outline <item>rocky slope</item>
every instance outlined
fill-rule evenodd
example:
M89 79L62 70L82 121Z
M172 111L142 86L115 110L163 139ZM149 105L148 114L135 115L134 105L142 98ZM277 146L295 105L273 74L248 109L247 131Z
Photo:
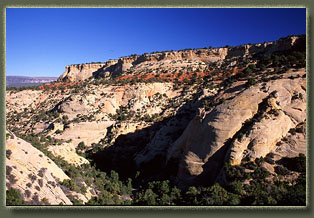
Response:
M16 136L11 132L7 130L6 153L6 189L13 188L19 191L23 200L27 202L31 205L72 205L74 200L78 200L86 203L91 197L95 195L93 189L87 188L86 192L84 195L76 191L72 191L62 183L70 179L70 177L51 159L44 153L40 151L24 140ZM52 152L52 156L59 157L64 160L75 165L85 164L89 162L77 154L74 149L69 146L53 146L53 149L49 148L48 150ZM82 186L86 186L85 182L81 182Z
M103 63L84 64L67 66L66 71L60 78L58 82L43 86L38 90L8 90L6 94L7 104L7 128L15 134L27 140L44 152L49 153L52 160L60 165L70 180L56 181L62 189L64 196L63 200L56 200L54 195L49 200L50 204L86 202L94 196L115 196L115 199L130 199L130 193L116 192L114 186L100 184L99 180L106 181L105 176L96 170L88 168L90 164L109 175L111 170L117 171L122 180L133 179L142 185L149 181L166 179L184 189L192 185L208 186L218 182L223 184L228 182L225 165L244 167L259 159L270 160L262 166L274 176L278 175L276 168L283 166L285 158L293 158L306 153L306 79L305 58L305 36L290 36L277 41L231 47L161 52L125 57ZM284 178L292 183L299 173L292 172ZM19 175L16 188L23 191L23 177ZM9 137L7 143L7 150L13 146ZM16 165L17 170L11 172L24 171L20 165ZM119 184L116 177L113 173L110 178ZM24 158L25 164L32 164L31 160ZM43 191L39 199L46 197ZM19 157L20 150L13 155ZM98 175L93 177L90 172Z
M281 79L264 84L257 85L245 90L241 93L234 96L209 112L206 112L203 118L195 117L189 124L181 136L171 146L168 151L168 159L173 158L180 158L179 169L177 179L181 182L186 183L185 180L191 180L200 175L209 179L215 180L217 171L226 158L226 153L228 153L227 160L233 165L239 165L243 159L254 160L257 158L264 157L275 149L277 144L283 137L287 135L290 129L294 128L300 123L305 121L306 117L306 103L304 98L293 98L293 96L305 96L305 81L301 78L296 79ZM305 71L299 71L298 74L304 75ZM287 153L293 153L293 148L292 150ZM247 121L248 125L244 125Z
M25 141L17 137L12 133L6 133L9 134L6 146L6 178L7 188L12 187L18 189L21 193L24 200L36 205L39 204L72 204L63 191L59 184L59 182L69 178L53 161L44 154Z

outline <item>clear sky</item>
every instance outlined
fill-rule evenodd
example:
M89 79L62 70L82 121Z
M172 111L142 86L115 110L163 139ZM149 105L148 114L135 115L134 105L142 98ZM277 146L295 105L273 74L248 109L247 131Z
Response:
M216 47L228 45L236 45L276 40L281 37L290 35L306 33L306 8L293 9L283 8L239 9L235 8L223 9L165 9L146 9L142 8L134 9L106 9L94 8L87 9L75 8L71 9L61 8L7 8L6 13L6 75L43 76L60 76L64 71L66 65L93 62L104 62L109 59L114 59L132 54L141 54L155 51L174 50L189 48L201 48L211 46Z

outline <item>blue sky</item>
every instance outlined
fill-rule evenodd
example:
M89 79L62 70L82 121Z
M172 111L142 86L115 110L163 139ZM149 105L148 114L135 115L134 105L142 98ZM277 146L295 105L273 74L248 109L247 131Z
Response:
M293 9L283 8L239 9L235 8L223 9L196 9L181 8L147 9L142 8L134 9L108 9L92 8L88 9L78 8L69 9L65 8L7 8L6 13L6 75L43 76L60 76L64 71L66 65L99 61L104 62L109 59L114 59L132 54L139 54L165 50L177 50L187 48L201 48L210 46L217 47L227 45L236 45L276 40L283 36L306 33L306 8Z

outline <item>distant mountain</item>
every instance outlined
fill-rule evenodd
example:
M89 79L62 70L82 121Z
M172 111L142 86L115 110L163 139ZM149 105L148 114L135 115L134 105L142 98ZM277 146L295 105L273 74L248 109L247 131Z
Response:
M52 82L57 80L57 77L35 77L17 76L6 76L6 87L12 87L31 86L35 86L40 85L44 83L47 83Z

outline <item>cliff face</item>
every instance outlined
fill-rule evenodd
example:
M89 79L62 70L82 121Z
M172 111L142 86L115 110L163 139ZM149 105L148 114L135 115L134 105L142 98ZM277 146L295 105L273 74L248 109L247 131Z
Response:
M115 61L109 61L105 63L96 63L84 64L80 64L70 65L65 67L65 71L58 79L58 81L63 81L74 82L83 81L93 76L94 76L93 73L99 71L97 70L103 69L105 70L106 68L111 66L111 65L115 64Z
M117 60L111 60L103 64L85 64L71 65L67 66L65 71L58 79L58 81L76 82L84 80L92 76L96 77L99 76L105 77L112 76L117 76L122 74L122 72L125 72L132 68L140 67L143 63L153 64L153 65L163 61L170 61L174 60L177 61L179 60L196 61L215 62L221 60L223 60L228 53L228 48L215 48L213 49L201 49L180 51L162 52L140 55L142 56L135 56L123 57Z
M231 48L228 51L228 55L229 57L240 56L244 57L245 56L253 55L262 53L263 54L270 54L275 52L282 51L290 49L294 46L300 46L305 44L305 36L292 36L290 37L282 38L278 40L272 42L268 42L253 44L243 45Z
M225 160L232 165L240 165L242 160L246 159L254 161L257 158L264 157L271 152L275 151L276 145L282 138L288 134L289 130L294 128L300 123L305 121L306 117L306 102L304 98L292 98L295 95L305 96L305 82L303 78L297 79L283 79L269 82L263 85L255 86L242 92L241 94L234 96L208 113L201 119L197 116L191 121L181 136L171 146L168 150L168 160L172 158L179 159L177 180L186 185L192 181L194 182L198 179L202 180L205 178L214 182ZM276 95L272 94L276 89ZM292 154L294 149L290 149ZM247 121L248 125L244 125Z
M235 57L242 57L251 56L262 53L269 54L279 51L287 50L294 46L303 45L305 40L305 36L292 36L276 40L278 41L244 45L234 47L216 48L185 50L176 51L160 52L145 54L138 56L137 55L122 57L117 60L111 60L101 64L82 64L66 66L65 72L60 76L58 80L72 82L82 81L92 76L96 77L99 76L104 77L121 75L122 73L131 70L136 71L136 68L140 68L144 64L156 65L157 63L175 60L176 61L184 61L210 63L224 60L227 56L228 58ZM154 68L168 68L159 65Z

